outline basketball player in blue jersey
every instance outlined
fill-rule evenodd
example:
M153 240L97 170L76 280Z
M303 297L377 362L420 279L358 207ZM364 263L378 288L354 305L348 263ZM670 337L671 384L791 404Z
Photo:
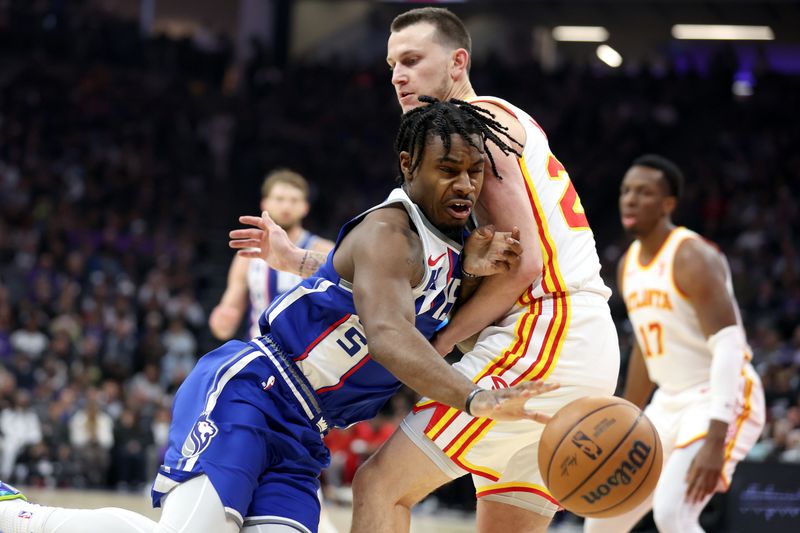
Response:
M218 340L228 340L234 336L245 313L249 309L248 339L260 335L258 318L273 300L300 282L301 278L293 274L272 269L268 263L260 258L248 258L236 255L232 261L228 275L227 287L219 303L212 312L209 319L209 329ZM286 233L289 239L298 247L326 254L334 247L332 242L311 233L303 228L302 221L309 212L309 184L302 175L287 169L277 169L267 175L262 185L261 210L266 212Z
M494 164L486 167L486 178L475 213L480 224L492 224L502 231L518 226L523 253L517 265L507 275L488 277L431 341L442 356L450 352L455 343L479 335L473 347L453 366L477 385L496 388L527 381L547 380L560 383L559 390L532 399L537 410L552 414L575 399L593 395L613 395L619 372L619 343L607 301L611 292L600 277L600 263L590 225L576 190L566 170L552 152L543 129L527 112L498 97L477 95L469 79L471 38L462 21L447 9L424 7L403 12L393 20L387 45L387 61L399 105L406 114L421 105L419 95L464 100L487 111L521 144L515 152L503 152L491 144L486 150ZM543 425L526 422L505 422L480 419L424 397L391 438L358 470L353 483L353 532L407 531L413 505L435 489L457 477L471 474L477 496L476 529L481 533L540 533L546 530L559 504L545 485L538 468L537 453ZM325 259L312 252L288 253L289 262L278 267L296 271L299 256L310 271Z
M464 244L465 228L482 187L487 141L505 151L513 151L503 129L480 109L460 101L431 101L403 117L396 144L403 182L385 201L343 226L333 252L319 271L274 301L260 319L262 335L248 342L232 341L203 356L176 394L168 450L153 487L153 503L164 508L158 525L141 515L120 509L78 510L31 505L13 488L0 483L0 519L0 531L34 533L174 533L291 533L316 531L319 518L318 476L330 459L321 437L330 427L342 427L373 416L402 383L427 396L481 418L546 422L548 418L525 407L531 397L558 387L534 381L499 390L483 390L445 362L427 340L445 322L460 291L473 291L480 277L507 272L517 262L520 248L515 232L501 234L490 227L476 229ZM242 248L261 244L245 237Z

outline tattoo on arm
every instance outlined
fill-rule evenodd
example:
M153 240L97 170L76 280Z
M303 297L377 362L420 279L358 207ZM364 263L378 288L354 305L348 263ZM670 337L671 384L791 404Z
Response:
M300 263L298 269L298 273L301 277L306 278L312 275L324 264L327 259L328 254L311 250L306 250Z

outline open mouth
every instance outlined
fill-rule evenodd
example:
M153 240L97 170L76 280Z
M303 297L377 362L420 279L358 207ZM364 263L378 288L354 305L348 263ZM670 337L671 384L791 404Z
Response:
M469 217L472 207L472 203L468 201L456 201L448 204L446 208L448 212L453 218L460 219L465 219Z
M636 222L637 220L635 216L629 215L623 215L622 218L622 223L624 227L629 227L633 226Z

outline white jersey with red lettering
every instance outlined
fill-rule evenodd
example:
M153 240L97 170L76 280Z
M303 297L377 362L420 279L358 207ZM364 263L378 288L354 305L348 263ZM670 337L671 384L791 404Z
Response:
M573 294L585 291L596 293L608 299L612 293L604 283L600 275L601 264L597 253L595 240L579 197L565 168L550 150L546 135L541 127L530 115L506 101L495 97L477 97L472 103L487 102L499 106L517 119L524 128L526 140L519 163L525 182L526 190L539 232L544 264L542 276L536 279L531 286L530 297L537 298L561 292Z
M701 329L697 314L693 306L675 282L673 269L674 259L681 244L687 239L703 239L698 234L684 227L677 227L672 231L649 263L643 264L640 259L641 244L638 240L633 242L626 253L622 275L622 292L631 322L651 379L663 390L675 393L709 381L712 353L708 347L706 337ZM727 290L734 300L731 276L725 261Z
M674 281L674 260L680 246L688 239L703 239L698 234L683 227L674 228L656 254L646 265L640 259L641 244L638 240L630 246L624 259L620 289L651 380L659 386L645 412L657 429L663 445L665 465L675 450L684 448L705 436L710 422L711 398L710 373L713 356L693 305ZM735 410L735 420L729 426L726 438L725 461L718 488L724 491L729 484L737 463L744 458L760 436L765 422L764 391L758 375L749 362L750 354L748 349L742 355L742 367ZM735 301L730 272L725 261L726 287L731 298ZM737 306L737 321L741 324Z
M533 216L537 228L544 268L505 316L482 331L475 346L452 366L480 386L489 389L504 388L525 381L546 381L559 383L561 388L528 400L532 409L552 415L570 401L590 395L612 395L615 389L619 367L619 347L616 332L607 301L611 293L600 277L600 264L593 235L577 194L564 168L551 152L544 132L528 114L504 100L492 97L478 97L471 102L489 102L513 115L525 129L525 144L518 162L530 208L517 216ZM478 498L497 501L524 508L540 514L552 515L559 505L545 486L538 469L537 454L543 425L532 422L499 422L470 416L463 412L424 398L400 427L447 476L455 477L471 473Z

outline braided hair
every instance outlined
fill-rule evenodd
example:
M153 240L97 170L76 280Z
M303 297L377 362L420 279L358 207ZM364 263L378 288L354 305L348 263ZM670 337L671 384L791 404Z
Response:
M469 144L488 157L495 175L500 179L492 153L477 145L471 135L476 134L480 136L484 144L489 141L496 145L505 155L514 154L521 158L521 153L510 145L515 144L522 148L522 144L508 134L508 129L495 119L495 115L489 111L464 101L455 99L443 101L427 96L420 96L419 101L429 104L412 109L403 115L395 143L395 149L398 154L404 150L410 154L410 171L413 172L419 165L423 158L428 134L435 135L442 139L446 153L451 149L451 134L457 134L464 138ZM401 174L399 179L402 184L403 179Z

